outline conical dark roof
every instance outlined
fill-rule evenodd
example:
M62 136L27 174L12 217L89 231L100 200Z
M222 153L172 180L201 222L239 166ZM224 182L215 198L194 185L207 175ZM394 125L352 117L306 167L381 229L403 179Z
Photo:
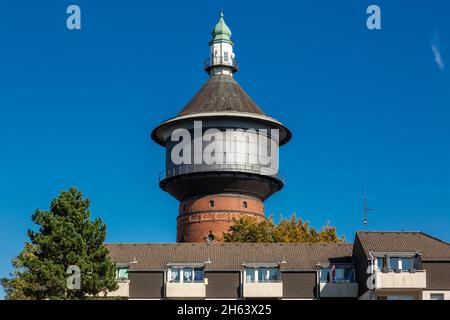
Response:
M264 113L239 85L231 75L218 74L211 76L208 80L197 93L185 106L178 114L178 116L185 116L199 113L214 112L228 112L232 111L250 113L260 115L265 115Z

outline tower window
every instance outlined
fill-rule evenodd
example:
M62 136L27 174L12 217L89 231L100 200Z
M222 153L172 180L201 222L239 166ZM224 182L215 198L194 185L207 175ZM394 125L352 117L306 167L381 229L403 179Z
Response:
M248 207L248 205L246 201L243 202L243 207L246 208Z
M209 242L213 242L215 239L215 237L213 233L212 232L211 230L206 238L207 241Z
M228 52L224 52L224 61L228 61Z
M209 203L209 207L214 207L215 205L215 204L214 200L210 200Z

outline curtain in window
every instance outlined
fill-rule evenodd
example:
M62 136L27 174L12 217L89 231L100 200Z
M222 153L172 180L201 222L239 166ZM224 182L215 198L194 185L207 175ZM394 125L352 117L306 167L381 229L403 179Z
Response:
M193 280L193 269L191 268L184 268L183 271L183 282L192 282Z

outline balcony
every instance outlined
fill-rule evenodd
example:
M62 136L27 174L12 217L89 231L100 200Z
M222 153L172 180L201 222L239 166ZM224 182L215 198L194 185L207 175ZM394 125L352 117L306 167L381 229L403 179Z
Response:
M128 280L119 280L118 283L118 289L114 291L110 292L107 293L107 297L129 297L129 293L130 281Z
M277 281L265 282L257 282L259 283L251 282L243 282L243 298L283 298L283 284L281 280Z
M280 171L273 175L270 168L259 165L247 164L232 163L228 164L213 164L209 165L203 164L187 164L175 166L168 169L162 171L159 175L159 182L172 177L180 175L191 174L195 173L218 172L240 172L261 175L269 176L280 180L284 185L285 179Z
M328 283L320 283L320 298L358 298L358 283L354 282L330 282Z
M375 289L422 289L426 288L426 270L417 270L413 272L407 271L397 272L391 271L387 272L375 271Z
M202 281L203 282L181 283L171 283L173 282L166 283L166 298L183 298L202 299L206 297L206 284Z
M238 71L238 63L237 59L228 57L217 56L215 57L211 57L205 60L204 63L204 68L207 72L208 71L213 67L218 66L222 66L229 67L234 70L232 71L234 72Z

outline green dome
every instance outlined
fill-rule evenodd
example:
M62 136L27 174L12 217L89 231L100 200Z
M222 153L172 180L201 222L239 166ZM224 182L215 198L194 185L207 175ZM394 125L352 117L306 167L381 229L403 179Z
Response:
M232 34L230 29L225 22L223 12L220 12L220 17L218 22L212 30L211 34L212 38L209 43L211 45L212 43L225 42L229 43L233 46L233 43L231 39Z

